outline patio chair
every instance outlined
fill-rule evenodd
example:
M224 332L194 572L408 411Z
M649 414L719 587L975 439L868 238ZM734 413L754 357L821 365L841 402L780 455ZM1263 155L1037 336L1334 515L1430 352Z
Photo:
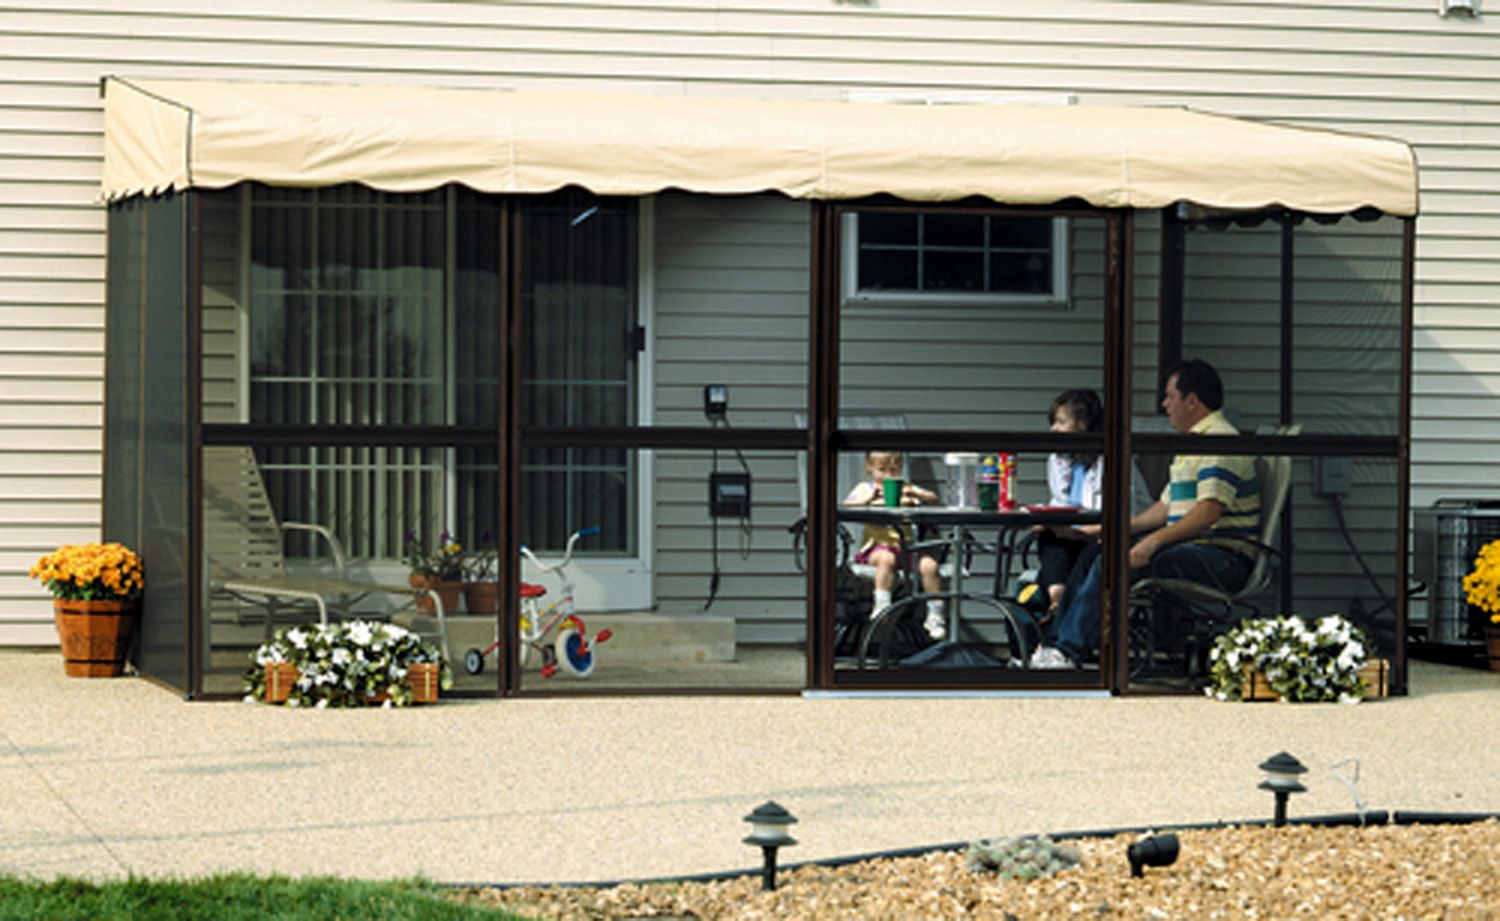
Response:
M1131 678L1139 677L1162 655L1180 650L1186 677L1196 678L1205 673L1208 649L1214 638L1245 617L1258 617L1260 613L1256 600L1271 588L1274 574L1273 559L1280 552L1275 546L1277 529L1290 490L1291 460L1287 455L1257 457L1255 464L1261 499L1259 531L1256 538L1234 538L1254 562L1244 585L1235 591L1188 580L1147 577L1131 584L1128 622ZM1300 425L1277 426L1270 434L1293 435L1300 433Z
M210 597L228 598L237 605L237 622L244 623L246 608L264 620L266 639L271 638L279 615L309 615L316 610L320 624L328 624L330 616L351 617L353 606L372 594L383 593L401 598L408 606L424 595L431 599L438 626L438 640L444 655L448 656L446 613L438 592L397 584L386 584L349 579L343 547L331 530L316 524L278 520L252 449L244 446L204 446L203 451L203 512L204 558ZM283 544L285 531L310 531L326 541L333 563L332 574L296 575L287 572Z
M864 634L877 626L872 621L875 566L852 561L859 540L846 525L839 524L837 532L838 546L835 581L836 604L834 653L837 658L854 656L871 642ZM880 654L885 658L898 658L932 643L920 624L904 616L901 623L885 625L881 631L888 648ZM799 571L805 571L805 546L807 479L806 453L798 452L799 497L802 504L802 516L787 529L792 535L794 556ZM835 501L840 502L865 475L863 452L843 452L837 460ZM840 415L839 428L854 430L899 431L907 428L906 416L898 414L873 414L869 415ZM906 476L917 482L937 485L932 456L918 453L905 456ZM911 594L910 574L900 571L893 589L893 603ZM952 576L952 563L942 560L939 573L946 579ZM800 428L806 425L806 415L794 412L794 424ZM872 648L880 653L878 641ZM915 613L917 608L903 609Z

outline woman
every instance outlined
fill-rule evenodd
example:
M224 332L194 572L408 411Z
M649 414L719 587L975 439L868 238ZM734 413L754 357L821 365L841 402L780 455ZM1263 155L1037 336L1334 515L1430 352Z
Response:
M1098 538L1099 526L1089 525L1081 528L1060 526L1039 529L1037 550L1039 563L1037 583L1048 599L1047 611L1040 620L1045 621L1060 603L1069 574L1086 548ZM1067 454L1052 453L1048 460L1048 480L1051 504L1096 511L1101 508L1103 487L1103 455L1091 452ZM1093 390L1065 390L1053 400L1048 413L1050 431L1056 433L1101 431L1104 419L1102 401ZM1132 464L1132 514L1152 502L1139 470Z

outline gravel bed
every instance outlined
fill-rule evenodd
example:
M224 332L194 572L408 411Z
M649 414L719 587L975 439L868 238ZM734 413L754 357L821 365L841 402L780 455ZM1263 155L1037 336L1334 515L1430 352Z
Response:
M1181 855L1172 867L1146 869L1144 878L1131 879L1124 849L1139 835L1069 841L1083 857L1080 865L1039 880L1008 880L967 870L963 854L948 852L869 861L837 867L806 866L779 875L777 892L761 892L759 876L712 882L626 884L609 888L473 888L457 893L462 900L502 906L529 917L552 919L688 918L695 919L904 919L927 918L1023 919L1065 917L1139 919L1259 918L1264 919L1500 919L1500 822L1492 820L1470 825L1270 828L1259 826L1180 831Z

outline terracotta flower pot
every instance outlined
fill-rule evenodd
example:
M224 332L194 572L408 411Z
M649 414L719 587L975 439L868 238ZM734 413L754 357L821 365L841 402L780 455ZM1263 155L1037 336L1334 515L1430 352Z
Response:
M492 615L496 613L499 596L499 587L497 582L490 581L464 582L464 594L467 613L473 615Z
M58 631L66 675L76 677L110 677L122 675L136 613L135 601L103 600L85 601L54 599L54 618Z
M1489 623L1485 625L1485 642L1490 670L1500 672L1500 624Z
M463 583L459 581L437 580L418 574L410 574L408 580L414 588L429 589L436 591L441 599L445 615L454 615L458 613L460 599L463 594ZM435 606L430 596L425 594L417 599L418 608L426 614L435 614Z

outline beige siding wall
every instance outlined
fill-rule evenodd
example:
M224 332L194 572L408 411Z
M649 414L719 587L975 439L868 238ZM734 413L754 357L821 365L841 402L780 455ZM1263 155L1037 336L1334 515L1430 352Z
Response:
M605 86L619 90L838 97L850 90L1076 94L1079 103L1185 104L1223 112L1402 137L1415 145L1423 170L1418 249L1413 504L1423 505L1440 495L1500 495L1500 468L1485 463L1500 442L1500 323L1493 306L1500 298L1500 173L1500 22L1438 18L1434 3L1415 0L1357 0L1311 5L1293 2L1062 2L1037 7L937 0L883 0L878 6L811 0L747 0L734 7L679 1L353 3L316 0L215 3L163 0L146 10L124 3L43 1L0 9L0 297L0 643L51 642L46 598L25 574L32 559L58 542L95 538L99 527L104 221L96 199L101 143L97 81L103 74L221 78L342 80L493 86ZM658 421L694 412L699 391L684 377L658 383ZM801 249L793 236L783 256Z

